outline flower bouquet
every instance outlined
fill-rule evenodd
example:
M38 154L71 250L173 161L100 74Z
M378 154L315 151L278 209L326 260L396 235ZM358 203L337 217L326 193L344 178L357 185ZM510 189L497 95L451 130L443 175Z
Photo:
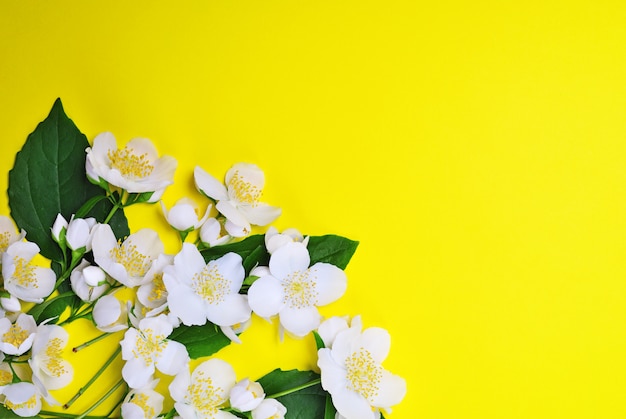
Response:
M0 216L0 248L3 287L0 302L0 417L201 418L303 419L332 418L364 419L378 418L405 397L406 381L381 367L390 347L389 333L377 327L363 329L360 316L322 318L317 308L338 300L348 288L345 270L358 244L338 235L304 236L296 228L279 232L269 225L280 215L281 209L260 201L265 181L263 171L254 164L234 163L222 182L198 165L193 172L194 185L206 200L200 204L185 196L168 209L160 199L168 186L172 184L177 162L172 156L160 156L151 141L138 137L120 148L111 132L98 135L91 144L64 112L60 99L55 102L49 116L29 135L9 174L8 194L11 217ZM318 356L316 371L274 370L262 377L242 378L218 353L229 344L247 345L240 339L254 316L277 322L279 333L299 337L313 334ZM181 242L176 254L166 254L160 235L149 227L130 232L125 210L128 206L160 203L166 222L177 232ZM82 377L72 365L72 355L112 336L119 337L112 355L93 361L101 366L92 377ZM72 412L72 404L121 359L117 383L109 388L94 387L90 391L101 392L96 402L83 412ZM99 331L96 337L68 350L68 324L81 320ZM57 400L54 392L71 384L78 389L69 400ZM110 408L106 415L90 416L103 403Z

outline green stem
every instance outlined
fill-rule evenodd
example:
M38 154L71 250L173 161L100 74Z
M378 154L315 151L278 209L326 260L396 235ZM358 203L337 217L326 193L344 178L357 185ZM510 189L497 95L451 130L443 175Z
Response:
M106 337L112 335L109 333L104 333L82 344L77 346L72 349L73 352L78 352L78 351L87 347L105 338Z
M40 313L49 305L57 300L68 297L69 296L74 294L73 291L67 291L67 292L59 294L52 298L47 300L40 304L34 306L30 309L37 307L38 310L40 310Z
M76 418L80 416L66 413L62 413L42 410L39 413L40 416L47 416L63 418ZM107 416L83 416L83 419L106 419L109 417Z
M117 210L122 207L122 204L116 202L113 207L110 211L103 223L105 224L109 223L109 222Z
M291 389L276 393L269 396L266 397L268 398L276 398L280 397L299 391L307 388L321 383L321 379L319 378L309 382L296 387Z
M117 390L121 385L125 384L125 380L121 379L97 402L93 405L86 411L82 414L76 417L76 419L84 419L88 417L87 415L93 411Z
M66 409L70 407L98 378L115 359L121 351L121 346L118 346L113 354L106 362L87 383L82 387L78 391L63 407Z

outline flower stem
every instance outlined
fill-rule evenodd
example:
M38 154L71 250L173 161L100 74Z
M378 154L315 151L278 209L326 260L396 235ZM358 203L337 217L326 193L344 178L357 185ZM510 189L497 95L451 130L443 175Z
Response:
M85 342L82 344L77 346L72 349L73 352L78 352L78 351L87 347L103 339L108 336L110 336L110 333L104 333L90 340Z
M63 418L75 418L79 417L79 415L75 415L50 411L45 411L43 410L39 412L40 417L41 416L47 416ZM106 419L109 417L107 416L83 416L83 419Z
M109 397L122 385L126 382L122 379L121 379L97 402L82 414L76 417L75 419L84 419L88 417L86 416L94 410Z
M107 224L111 219L117 210L122 207L122 204L116 202L113 207L110 211L103 223L103 224Z
M98 378L114 360L121 351L121 346L119 346L113 354L105 363L87 383L82 387L78 391L67 403L63 405L63 409L68 409Z
M301 385L294 388L290 389L280 392L267 396L267 398L276 398L280 397L299 391L307 388L321 383L321 379L319 378L317 379L316 379Z

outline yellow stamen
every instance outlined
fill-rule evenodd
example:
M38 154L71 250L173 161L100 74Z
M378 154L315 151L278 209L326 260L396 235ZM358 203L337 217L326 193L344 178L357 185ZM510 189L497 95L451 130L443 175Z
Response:
M358 393L368 400L370 400L378 394L380 380L382 379L382 367L375 362L371 354L368 350L362 348L346 358L345 363L347 370L347 375L348 381L347 388Z
M107 153L107 156L111 162L111 167L118 170L124 178L140 179L148 176L153 172L154 167L149 160L146 153L139 155L134 153L134 150L127 147L123 149L111 150Z
M187 388L187 401L206 417L212 417L217 414L218 411L217 406L221 405L224 401L219 394L224 393L222 388L214 386L211 377L204 377L204 372L201 371L196 373L195 381Z
M47 359L45 364L49 374L58 378L67 373L67 371L63 364L62 351L62 347L63 341L59 338L54 338L49 341L45 352Z
M17 348L29 337L30 333L26 330L21 327L16 323L11 325L11 326L7 332L3 334L2 339L3 342L10 344Z
M127 243L121 243L121 240L118 240L118 246L114 247L110 252L111 258L124 266L129 276L138 277L144 276L149 269L151 261L149 257L138 251L135 245Z
M13 277L17 282L20 286L31 288L38 288L37 279L35 273L35 267L31 265L23 258L19 256L15 256L13 260L14 261L15 269Z
M287 276L282 282L284 293L284 302L289 305L290 308L305 308L314 305L317 301L318 294L316 290L316 286L315 277L311 278L309 275L309 270L305 271L296 271Z
M193 276L192 281L192 288L195 293L211 304L215 304L223 301L225 297L228 293L230 288L230 283L219 271L217 265L213 264L209 264L198 273Z
M237 201L248 204L255 205L257 204L261 196L262 190L244 179L240 174L237 170L228 183L228 192L233 194Z

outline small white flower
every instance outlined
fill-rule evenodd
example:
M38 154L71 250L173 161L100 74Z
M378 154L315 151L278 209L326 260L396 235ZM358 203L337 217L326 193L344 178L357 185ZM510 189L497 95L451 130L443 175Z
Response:
M99 266L114 279L126 286L132 288L141 284L152 263L165 248L156 231L147 228L141 229L130 235L122 242L117 240L109 224L99 224L94 229L92 244L94 259Z
M208 218L212 207L210 204L203 215L200 214L200 210L196 202L189 198L185 197L178 200L168 211L163 202L161 201L162 210L168 223L176 230L182 232L194 230L198 229Z
M29 417L37 415L42 410L42 393L33 383L25 382L18 382L18 383L6 385L3 390L3 395L5 396L4 405L18 415L24 417Z
M199 251L193 244L184 243L182 249L174 258L174 265L165 268L163 278L168 294L167 299L169 308L172 314L176 315L186 325L202 325L209 321L219 326L231 326L246 322L251 317L251 311L248 305L246 296L238 293L243 283L245 273L242 263L242 258L238 254L228 253L220 258L206 263Z
M78 266L73 270L70 276L70 281L71 287L75 294L84 302L93 302L99 298L110 288L106 274L101 268L91 265L87 260L82 260Z
M0 318L0 351L9 355L19 355L23 354L30 349L33 344L37 330L37 325L32 315L20 313L13 325L7 317Z
M18 233L14 223L9 217L0 214L0 256L4 253L10 245L14 243L23 240L27 233L23 230Z
M363 419L367 418L376 419L380 417L380 410L388 410L403 399L406 392L406 383L404 379L390 373L383 368L381 364L387 356L390 348L390 336L386 330L373 327L361 331L360 321L352 322L351 327L337 333L331 348L323 348L318 351L318 365L321 371L322 387L331 394L333 404L339 413L347 419Z
M63 388L73 380L73 368L71 364L62 357L62 352L67 344L69 337L68 333L62 327L55 325L41 325L37 328L37 332L33 343L31 359L29 361L33 374L43 385L46 390L55 390Z
M52 227L51 232L54 241L63 246L65 242L65 235L67 230L68 224L67 220L59 213L56 217Z
M237 163L226 173L225 180L226 186L198 166L194 169L194 177L197 189L202 193L217 202L216 209L228 219L225 227L229 234L235 237L239 237L249 234L251 230L250 225L264 226L269 224L280 215L282 209L260 202L265 180L263 171L257 165L244 163Z
M305 243L305 240L302 234L296 229L287 229L280 233L278 231L274 226L270 226L265 234L264 239L266 248L269 254L273 254L276 250L282 246L287 243L296 242L304 242L305 246L308 242L308 239Z
M139 329L129 328L126 332L124 338L121 342L122 350L122 357L126 362L122 370L122 376L130 388L142 388L151 380L156 368L165 375L175 375L185 368L190 360L185 346L178 342L166 339L173 332L173 326L163 314L156 317L144 318L139 323Z
M230 391L230 406L242 412L250 411L258 407L265 397L265 393L260 383L255 381L251 381L247 378L239 381Z
M73 215L67 227L65 235L66 242L69 248L75 251L82 249L87 252L91 251L92 243L92 237L93 229L97 223L94 217L85 219L79 218L74 218Z
M128 306L111 295L105 295L99 298L94 306L92 314L95 325L100 330L107 333L111 333L128 328Z
M219 409L226 404L230 392L236 381L236 374L231 365L221 359L213 358L199 364L191 374L185 369L175 377L169 387L170 394L175 402L174 406L179 415L184 419L235 419L237 416Z
M171 266L175 258L171 255L161 254L152 262L151 266L145 276L145 281L137 290L137 297L143 306L149 309L155 309L163 307L167 304L167 291L164 284L163 277L163 273L166 266Z
M54 289L56 280L56 276L51 269L32 265L30 263L33 258L39 253L39 247L33 242L13 242L2 256L2 274L6 290L12 295L23 301L39 303L43 302L44 298L51 294Z
M228 234L223 234L222 228L222 224L218 220L214 218L208 218L201 227L199 235L202 242L209 245L211 247L220 245L226 243L231 240L231 236Z
M153 389L159 380L154 380L145 386L139 389L131 389L125 398L121 406L121 416L125 419L153 419L159 416L163 408L164 397Z
M155 202L159 199L166 187L173 183L173 178L177 163L173 157L167 156L159 157L156 149L150 140L143 138L136 138L129 141L123 149L118 149L115 137L107 131L95 137L92 148L87 148L86 169L88 178L97 185L107 181L110 185L126 190L131 193L155 192L149 202Z
M275 399L264 399L256 409L252 410L252 419L284 419L287 412L287 408Z
M291 242L283 245L271 255L269 263L269 275L261 277L254 282L248 292L249 303L253 311L261 317L267 318L278 314L281 326L286 330L296 336L304 336L319 326L321 318L317 307L325 305L335 301L343 295L347 286L347 281L345 273L334 265L319 262L310 267L310 257L305 244L297 242Z

